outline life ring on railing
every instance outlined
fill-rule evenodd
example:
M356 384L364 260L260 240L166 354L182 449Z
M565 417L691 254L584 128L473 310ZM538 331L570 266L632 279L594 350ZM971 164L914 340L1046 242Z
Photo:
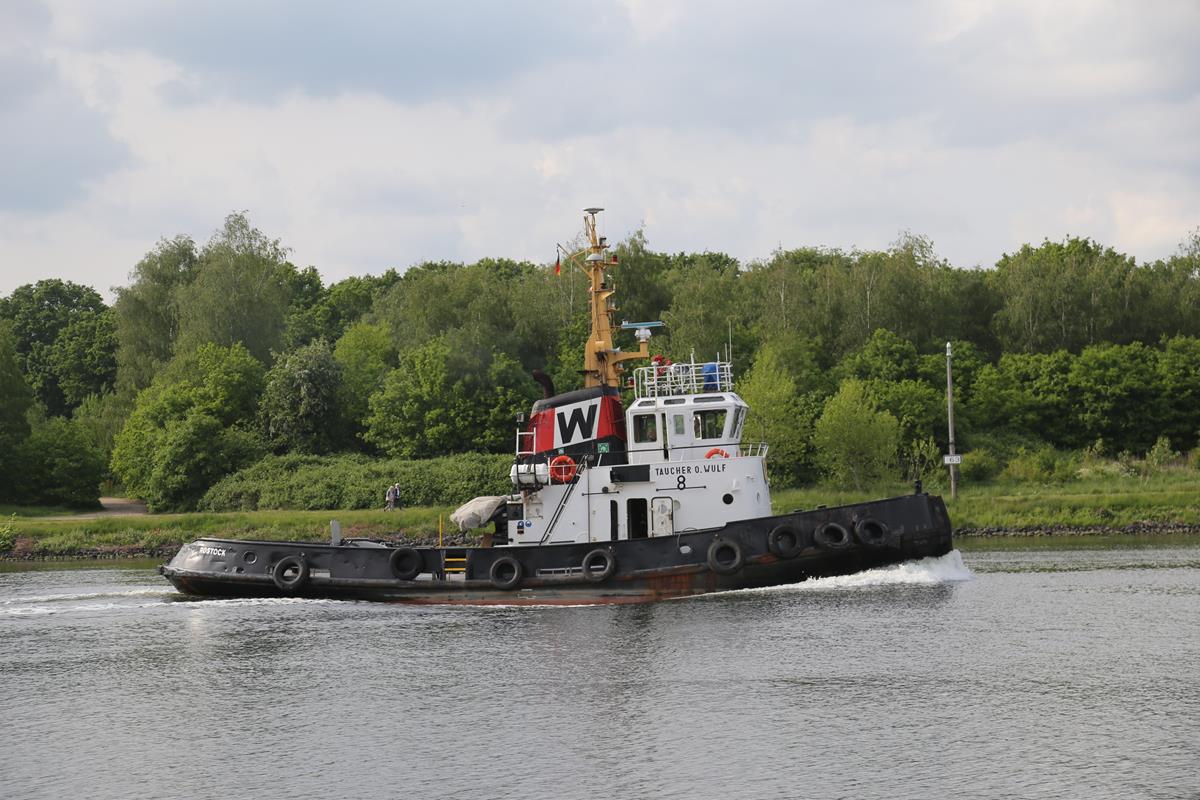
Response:
M574 479L577 471L577 466L573 459L566 455L558 455L550 461L549 468L549 472L552 482L559 483L569 483Z
M719 456L723 458L729 458L730 454L725 450L719 447L714 447L705 454L705 459L716 457L714 456Z

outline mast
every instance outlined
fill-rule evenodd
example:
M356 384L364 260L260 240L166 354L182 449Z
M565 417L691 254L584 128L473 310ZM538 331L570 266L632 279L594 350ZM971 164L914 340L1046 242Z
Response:
M584 369L584 387L605 386L619 388L621 384L622 362L633 359L644 359L649 357L648 337L639 337L640 344L638 352L623 353L614 347L612 336L613 322L612 315L618 308L609 300L615 293L614 287L606 280L605 269L617 263L615 257L609 257L606 238L598 235L596 227L596 216L603 208L585 208L584 226L590 246L570 257L589 275L591 330L585 350ZM585 252L584 264L579 264L578 258Z

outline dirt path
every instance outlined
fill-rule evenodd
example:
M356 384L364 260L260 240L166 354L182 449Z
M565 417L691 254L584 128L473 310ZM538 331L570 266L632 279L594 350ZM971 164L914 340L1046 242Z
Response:
M140 501L128 498L102 497L99 500L104 510L77 514L40 517L44 520L85 520L105 518L115 516L143 515L148 513L146 505Z

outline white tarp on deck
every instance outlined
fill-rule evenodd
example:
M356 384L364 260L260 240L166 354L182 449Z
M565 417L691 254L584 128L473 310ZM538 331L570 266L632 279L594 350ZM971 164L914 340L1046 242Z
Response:
M480 527L486 523L501 505L507 501L505 496L484 496L473 499L462 505L450 515L451 521L457 525L460 531L464 532L470 529Z

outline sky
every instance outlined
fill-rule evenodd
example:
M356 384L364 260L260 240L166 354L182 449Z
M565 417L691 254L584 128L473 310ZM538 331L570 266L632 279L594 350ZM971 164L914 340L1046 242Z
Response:
M615 243L640 227L655 251L725 251L746 263L795 246L882 250L906 232L929 237L937 253L958 267L989 266L1024 244L1084 235L1145 262L1171 255L1200 224L1200 5L1194 1L978 0L804 2L642 0L315 2L304 0L106 0L8 0L0 5L0 293L55 276L93 286L107 298L159 239L185 233L204 244L234 210L290 249L293 264L317 267L326 282L434 260L472 261L489 256L552 262L555 245L579 234L583 207L604 206L600 229Z

